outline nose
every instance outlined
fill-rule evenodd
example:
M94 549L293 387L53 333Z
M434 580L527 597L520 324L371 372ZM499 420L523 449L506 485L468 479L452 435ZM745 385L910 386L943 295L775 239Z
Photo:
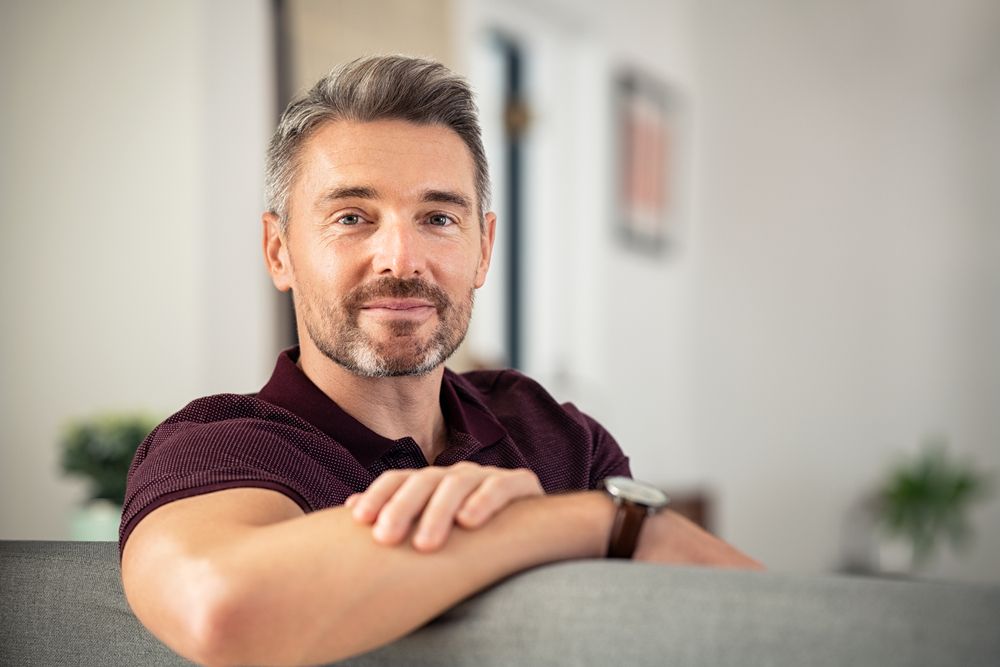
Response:
M373 268L378 275L389 275L400 278L409 278L420 276L425 270L425 253L417 225L404 220L384 220L376 234L372 238L375 245L373 256Z

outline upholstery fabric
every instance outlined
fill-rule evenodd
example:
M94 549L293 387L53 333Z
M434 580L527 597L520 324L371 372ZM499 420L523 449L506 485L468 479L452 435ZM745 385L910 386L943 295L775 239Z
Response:
M841 666L1000 665L1000 587L844 577L750 573L608 561L577 561L542 567L517 575L471 598L408 637L386 647L340 663L353 666L410 665L638 665L677 666L780 665ZM130 612L121 589L115 542L86 543L0 541L0 665L147 665L152 667L188 664L152 637Z

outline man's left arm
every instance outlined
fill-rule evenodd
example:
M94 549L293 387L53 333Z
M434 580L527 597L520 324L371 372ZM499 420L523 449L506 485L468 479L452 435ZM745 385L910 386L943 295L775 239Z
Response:
M494 516L519 499L543 494L536 476L528 469L504 469L464 462L446 467L433 466L419 469L390 471L377 478L365 492L350 497L347 502L357 523L373 525L373 537L376 542L388 546L400 545L411 535L410 543L418 551L429 553L442 549L455 525L469 529L482 527ZM734 547L704 530L676 512L667 509L645 521L633 560L669 564L695 564L716 567L763 570L763 566Z

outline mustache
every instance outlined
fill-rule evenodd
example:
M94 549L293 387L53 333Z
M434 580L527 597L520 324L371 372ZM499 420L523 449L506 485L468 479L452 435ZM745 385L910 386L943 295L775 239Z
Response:
M450 307L451 301L445 292L440 288L418 278L406 279L386 276L360 286L354 289L344 297L342 304L346 312L357 313L364 304L378 298L417 298L424 299L432 303L440 315Z

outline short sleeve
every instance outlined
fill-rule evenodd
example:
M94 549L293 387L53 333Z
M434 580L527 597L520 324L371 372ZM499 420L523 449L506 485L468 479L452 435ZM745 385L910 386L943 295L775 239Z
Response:
M180 499L234 487L254 487L272 489L289 497L305 512L341 504L352 493L370 484L370 474L341 447L328 447L316 452L315 434L306 431L307 425L263 418L243 418L204 422L187 419L182 411L159 426L146 439L138 449L129 470L119 535L120 554L133 529L141 519L157 508Z
M629 459L623 452L614 437L600 424L588 415L582 413L591 430L593 446L592 455L591 482L591 488L597 488L602 480L611 476L622 476L631 478L632 474L630 468Z
M624 453L615 439L601 424L587 414L581 411L573 403L566 403L562 406L570 416L587 430L590 446L589 489L597 489L604 478L612 476L619 476L632 477L628 458Z

